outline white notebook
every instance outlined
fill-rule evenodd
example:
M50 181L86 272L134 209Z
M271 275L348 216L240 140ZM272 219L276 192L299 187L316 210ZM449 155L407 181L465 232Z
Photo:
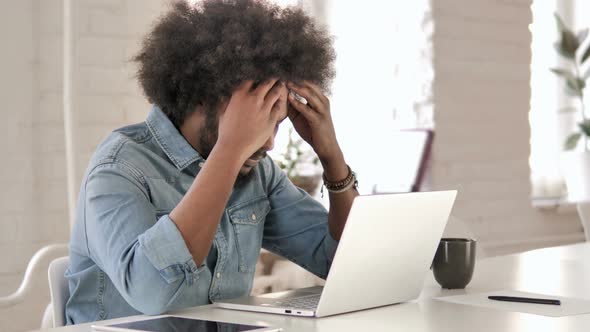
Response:
M483 293L474 293L454 296L440 297L435 299L442 301L459 304L483 307L493 309L534 314L553 317L560 317L590 313L590 300L564 297L543 294L531 293L509 290L496 291ZM536 304L498 301L488 299L488 296L504 296L523 297L553 299L560 300L562 304L558 305Z

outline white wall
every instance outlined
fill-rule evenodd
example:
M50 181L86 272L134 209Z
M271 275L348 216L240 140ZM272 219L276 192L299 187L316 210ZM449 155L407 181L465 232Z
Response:
M167 1L163 0L75 0L73 14L76 19L72 33L73 39L73 61L72 65L74 90L71 102L74 115L76 159L75 164L77 188L96 145L113 129L126 124L144 121L150 108L135 79L135 65L129 61L139 49L142 37L149 32L149 27L167 6Z
M529 173L530 129L528 119L530 95L530 50L531 36L528 27L531 22L530 0L503 2L488 0L477 1L463 0L438 0L432 2L435 27L433 40L435 57L434 66L435 75L434 92L436 137L434 143L433 181L436 188L456 188L460 192L453 214L467 224L489 254L498 254L579 241L583 239L581 224L575 212L559 213L553 210L539 210L531 206Z
M0 38L4 43L0 64L0 92L3 105L0 109L2 138L0 142L1 163L0 170L0 249L0 297L16 291L30 257L40 248L49 243L67 241L68 229L65 208L65 173L63 169L63 125L61 121L61 58L59 41L61 37L60 1L29 0L25 1L4 1L0 3ZM40 281L45 288L28 307L4 311L0 315L0 330L7 331L38 327L43 309L48 302L47 281L43 277ZM25 322L25 311L33 312L34 317Z
M0 1L0 40L8 41L0 56L0 96L3 104L0 109L2 138L0 146L3 161L0 166L0 298L15 291L22 278L27 264L34 253L46 244L67 242L69 238L67 207L63 110L63 1L57 0ZM141 36L147 32L150 24L165 6L165 0L74 0L73 46L74 50L73 68L74 95L71 101L75 115L76 189L90 157L97 143L113 129L131 123L142 121L149 110L148 105L135 83L133 66L128 61L138 48ZM27 303L9 310L0 310L0 331L7 332L35 329L39 327L43 311L49 300L46 289ZM41 275L39 281L42 287L47 287L46 275Z
M27 211L27 206L31 205L32 188L33 182L31 178L32 170L31 152L32 148L32 137L31 118L36 90L33 80L34 72L32 64L34 60L34 44L32 28L33 15L32 10L32 1L21 1L9 7L4 1L0 6L5 7L0 9L0 40L15 40L11 47L5 47L0 65L0 97L4 105L0 110L3 121L0 121L0 129L2 136L0 143L0 150L2 154L2 171L0 175L0 227L0 252L4 253L13 252L14 246L18 243L17 239L23 237L23 231L20 227L25 219L31 219L23 216ZM12 289L17 283L15 269L21 265L19 258L12 255L1 255L0 260L0 292L5 293Z

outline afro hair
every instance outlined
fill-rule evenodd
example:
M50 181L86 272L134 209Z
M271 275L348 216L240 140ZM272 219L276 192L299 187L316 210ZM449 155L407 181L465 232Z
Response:
M331 36L300 8L294 7L283 8L263 0L205 0L193 5L181 0L173 3L169 11L159 19L144 40L141 50L133 59L138 65L138 80L146 96L150 102L159 106L176 127L180 127L188 115L194 111L198 105L204 105L206 109L212 109L224 99L229 98L237 86L246 79L260 82L273 77L286 81L300 82L306 80L316 83L327 91L334 74L333 64L335 57Z

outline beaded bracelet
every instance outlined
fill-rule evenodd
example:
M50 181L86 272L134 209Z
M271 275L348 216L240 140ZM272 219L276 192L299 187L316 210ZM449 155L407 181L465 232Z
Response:
M323 177L324 185L329 192L334 193L341 193L346 191L353 187L356 189L358 186L358 180L356 179L356 175L347 164L348 171L348 175L345 179L340 181L334 182L328 181L324 173ZM322 189L322 197L323 195L323 187Z

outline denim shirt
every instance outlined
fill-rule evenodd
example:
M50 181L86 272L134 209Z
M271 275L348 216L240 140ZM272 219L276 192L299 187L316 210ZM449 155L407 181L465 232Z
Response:
M285 257L322 278L326 278L338 243L329 235L326 209L302 190L294 186L269 157L264 158L247 177L236 182L214 237L211 261L215 262L214 266L196 264L175 224L168 215L187 192L205 161L189 144L159 108L153 107L145 122L115 130L100 144L92 158L81 185L75 223L70 242L70 263L65 275L69 282L70 297L66 305L66 318L68 325L139 314L158 314L171 310L207 304L217 300L248 295L251 291L255 267L261 247Z

